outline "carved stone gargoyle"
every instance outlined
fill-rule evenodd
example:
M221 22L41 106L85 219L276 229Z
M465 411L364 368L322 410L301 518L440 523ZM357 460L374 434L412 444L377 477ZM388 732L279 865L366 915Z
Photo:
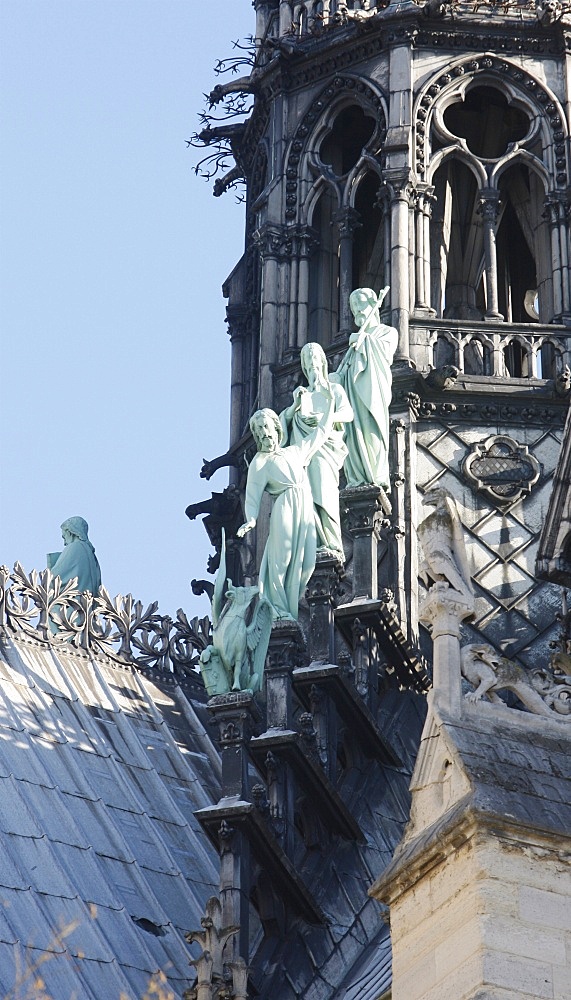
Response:
M473 686L474 690L464 695L467 701L475 703L485 698L495 704L503 704L497 692L501 690L508 690L513 692L531 713L564 721L571 722L571 683L567 683L565 678L556 679L548 668L536 668L528 672L519 664L498 653L491 645L484 643L471 643L461 648L461 671L464 678Z
M240 492L236 486L230 485L220 493L213 493L209 499L198 503L188 505L185 512L189 519L193 520L200 516L205 515L203 523L211 543L215 550L215 555L209 557L207 570L212 573L217 570L220 560L222 529L230 539L234 536L243 519ZM238 550L233 550L230 562L229 573L234 579L241 571Z
M225 532L222 528L222 545L221 560L212 597L213 642L201 653L199 664L207 692L211 696L224 694L231 690L250 690L254 692L261 690L265 662L271 631L273 616L272 607L256 586L236 588L226 576Z

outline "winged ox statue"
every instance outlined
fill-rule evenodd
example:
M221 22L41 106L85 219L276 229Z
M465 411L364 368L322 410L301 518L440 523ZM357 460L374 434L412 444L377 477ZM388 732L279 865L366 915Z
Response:
M230 691L250 690L254 693L262 688L264 667L271 631L273 615L272 608L257 586L237 587L226 576L226 553L225 532L222 528L222 541L221 558L212 596L212 611L213 641L201 654L199 664L207 692L211 696L224 694Z

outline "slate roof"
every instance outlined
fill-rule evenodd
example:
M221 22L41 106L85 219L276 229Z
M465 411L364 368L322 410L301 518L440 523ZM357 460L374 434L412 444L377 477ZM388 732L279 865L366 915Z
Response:
M440 732L469 782L469 790L435 821L399 846L392 861L375 883L375 893L381 896L396 874L410 871L413 860L430 850L439 849L443 841L466 816L491 825L498 832L502 827L571 844L571 726L568 716L553 720L523 711L479 702L472 706L464 705L461 721L442 716Z
M183 933L199 927L207 899L218 892L219 856L193 814L220 801L220 755L205 727L210 719L191 679L184 687L152 680L131 665L62 641L46 642L20 630L0 630L0 997L21 1000L140 1000L159 974L167 975L169 989L177 1000L196 979ZM353 764L345 768L338 791L363 832L364 843L326 832L324 843L300 848L293 861L329 921L324 928L294 923L285 935L267 928L263 938L255 918L251 972L261 1000L380 1000L391 981L390 941L381 905L367 894L374 880L388 864L409 816L409 784L425 713L423 696L394 689L385 691L377 723L403 765L389 765L355 752Z
M475 810L486 815L504 815L513 823L551 834L569 837L571 826L571 726L566 716L555 722L527 713L479 704L464 712L461 722L446 721L442 729L458 749L462 765L472 785L472 803Z
M195 810L219 800L219 758L190 698L178 687L162 688L134 670L62 644L50 646L0 633L0 996L41 996L35 981L39 974L52 1000L119 1000L119 995L140 1000L153 979L162 969L176 998L195 980L183 932L199 926L206 901L218 888L218 859L194 816Z

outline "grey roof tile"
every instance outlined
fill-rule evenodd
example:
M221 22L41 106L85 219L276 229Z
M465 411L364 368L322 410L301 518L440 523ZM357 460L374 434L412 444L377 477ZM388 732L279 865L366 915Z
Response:
M94 919L100 932L109 944L117 961L122 965L131 966L150 973L166 965L165 949L155 946L156 939L162 942L162 938L155 939L153 935L137 926L125 908L117 911L104 907L97 907ZM168 931L168 927L164 932L165 937Z
M114 957L113 946L102 933L97 920L97 908L86 906L79 898L69 899L37 894L36 903L45 916L46 922L58 935L67 952L75 958L82 957L104 962L111 962Z
M30 888L21 890L4 888L0 892L0 901L5 918L17 940L23 948L32 948L52 954L64 954L65 948L56 931L46 920L43 913L37 902L37 893Z
M195 977L188 964L189 948L173 922L185 930L199 925L206 899L217 889L218 859L192 812L215 801L219 772L213 747L197 718L196 732L184 733L184 724L194 713L181 692L165 695L173 719L180 726L174 740L145 689L146 681L136 674L71 650L32 644L21 653L14 652L14 667L0 667L0 689L9 687L15 709L8 704L3 718L0 712L0 804L0 825L9 830L0 862L0 941L13 959L16 946L30 945L30 954L48 956L46 986L56 999L75 995L82 1000L99 1000L120 995L140 1000L155 969L167 968L177 998ZM60 941L53 928L71 928Z
M112 823L121 834L124 840L129 846L132 859L136 858L139 865L172 873L178 871L172 859L168 856L160 839L155 835L154 826L145 814L135 814L131 812L113 807L109 807L109 813ZM116 857L117 855L108 851L103 851L111 857Z
M127 781L123 779L123 771L117 763L111 757L105 758L95 756L87 761L79 761L85 767L85 775L94 798L99 798L108 805L112 805L135 812L142 812L137 799Z
M77 894L71 879L54 854L51 842L45 837L38 838L17 836L12 834L7 834L2 839L3 847L16 862L25 879L35 891L61 897L72 898Z
M168 899L169 916L173 924L184 931L190 930L191 913L196 912L197 903L202 910L205 905L208 897L212 894L211 890L206 891L204 886L196 885L191 888L185 880L178 877L149 869L145 869L145 877L159 901Z
M41 769L48 777L48 784L59 787L62 791L94 797L86 778L79 765L78 756L69 744L59 748L57 753L54 753L54 748L51 742L40 737L30 735L29 744L32 758L37 760ZM27 775L26 780L34 780Z
M352 971L351 976L351 982L336 994L335 1000L374 1000L378 1000L391 984L392 972L391 943L388 929L386 929L377 945L368 951Z
M145 760L138 742L134 737L131 728L125 724L121 712L109 713L97 708L92 708L91 713L94 725L102 739L109 749L110 753L118 762L131 764L148 770L152 767Z
M105 855L129 862L133 861L135 857L132 846L115 825L113 816L110 811L100 800L94 801L75 796L71 802L71 797L66 796L73 818L81 833L81 838L84 844L90 845L98 854Z
M75 810L70 811L68 807L68 795L57 788L32 783L26 780L21 782L20 789L22 795L35 818L43 834L51 840L60 841L85 848L89 848L89 838L84 835L75 821Z
M115 897L119 902L118 908L124 907L131 916L139 919L143 918L163 927L167 926L169 919L159 901L146 877L147 871L143 874L136 864L127 864L112 858L100 856L97 861L103 873L104 882L113 886ZM170 916L170 898L164 898L165 905L169 907Z
M134 719L132 725L149 760L158 773L175 777L180 776L185 777L188 771L187 767L165 729L155 725L150 725L141 720Z
M144 994L148 981L147 974L134 969L127 969L120 967L116 961L110 962L104 962L86 959L82 959L74 961L74 970L80 985L81 992L77 996L83 1000L114 1000L123 993L126 1000L139 1000ZM67 999L68 993L51 993L55 997L63 997ZM46 984L49 988L50 982L46 974ZM55 962L49 971L55 971ZM61 960L57 965L64 965Z
M21 783L10 777L0 779L0 831L4 834L17 834L23 837L41 837L43 832L27 806L19 787Z
M146 718L150 720L154 719L155 713L151 704L144 690L139 683L135 671L130 669L122 669L109 665L104 662L98 662L101 676L107 685L111 696L120 710L128 716L135 718Z
M77 878L80 882L81 897L87 902L121 909L121 896L118 896L113 882L106 879L101 860L91 848L84 850L75 846L63 843L53 842L53 851L66 874L71 878Z

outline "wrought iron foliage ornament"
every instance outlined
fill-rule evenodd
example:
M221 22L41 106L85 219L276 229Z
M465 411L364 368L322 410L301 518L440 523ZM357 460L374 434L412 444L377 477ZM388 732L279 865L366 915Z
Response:
M18 562L11 574L6 566L0 567L0 628L15 636L26 637L48 644L66 644L78 649L106 656L124 665L128 663L145 672L159 672L161 676L178 682L185 676L195 677L200 653L211 641L211 626L208 617L189 619L180 608L175 620L159 614L157 601L145 606L130 595L112 598L103 586L97 595L77 590L75 579L65 584L48 570L27 574Z

